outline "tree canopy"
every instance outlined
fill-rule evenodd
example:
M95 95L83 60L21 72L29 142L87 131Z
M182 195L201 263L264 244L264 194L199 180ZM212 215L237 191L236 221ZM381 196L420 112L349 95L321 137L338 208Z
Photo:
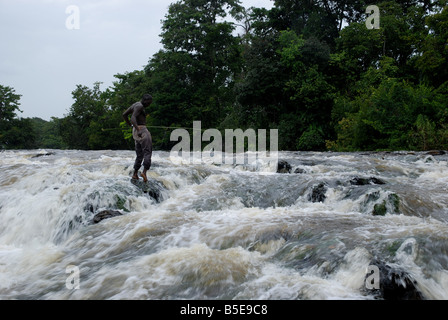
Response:
M162 22L161 41L163 48L151 56L143 69L115 75L116 80L111 87L103 89L98 81L91 87L79 84L72 93L74 102L62 119L53 118L46 128L36 120L30 122L18 118L20 96L12 88L1 86L0 130L1 143L3 148L42 144L64 148L91 149L132 149L132 136L120 117L121 113L145 93L151 93L154 102L148 109L148 125L152 133L155 148L168 150L172 145L169 139L171 130L178 127L191 128L194 121L201 121L203 128L279 129L279 145L282 150L350 151L369 150L413 150L448 149L448 1L410 0L368 2L361 0L330 1L326 0L276 0L272 9L258 8L244 8L238 0L179 0L171 4ZM369 4L379 7L380 28L367 28L366 21L370 14L366 9ZM37 142L21 138L21 128L30 126L39 133Z

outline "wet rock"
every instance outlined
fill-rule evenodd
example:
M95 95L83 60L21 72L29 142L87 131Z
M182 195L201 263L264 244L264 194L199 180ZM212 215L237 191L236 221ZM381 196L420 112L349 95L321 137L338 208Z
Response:
M366 289L369 294L373 294L376 299L393 300L423 300L424 298L423 294L418 289L418 283L408 272L396 266L392 266L381 261L375 260L370 264L378 267L379 271L379 289ZM368 281L368 275L366 275L366 281Z
M356 177L350 180L350 184L355 185L384 185L385 183L384 181L378 178L374 177L366 178Z
M327 190L327 188L324 183L320 183L319 185L313 187L313 188L311 192L308 197L308 200L312 202L324 202L326 198L326 196L325 194Z
M55 155L55 153L53 152L49 152L47 153L37 154L33 156L32 157L32 158L36 158L44 156L48 156Z
M395 194L389 194L386 200L385 199L382 203L376 204L375 203L374 208L372 214L373 215L379 215L383 216L387 213L395 214L399 214L399 209L400 201L399 197Z
M146 182L145 183L142 179L138 180L131 179L131 183L142 190L142 191L150 196L157 203L159 203L164 200L164 195L163 191L166 190L165 186L160 182L154 179L150 179Z
M279 160L278 163L277 169L277 173L291 173L292 168L290 164L286 161L284 160Z
M296 174L302 174L306 172L305 170L300 168L296 168L294 172Z
M435 156L440 155L445 155L446 153L445 151L441 150L433 150L426 152L426 155L431 155Z
M106 219L118 216L121 216L122 214L121 212L114 210L103 210L95 215L92 220L91 223L95 224L98 223L103 220Z
M374 207L372 214L372 215L376 216L381 215L379 216L384 216L387 212L386 202L384 201L383 203L379 204L375 204Z

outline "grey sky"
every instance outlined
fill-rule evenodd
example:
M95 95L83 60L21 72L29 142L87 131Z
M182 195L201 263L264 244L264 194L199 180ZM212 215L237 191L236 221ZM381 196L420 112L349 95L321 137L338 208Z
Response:
M52 117L64 117L73 102L71 93L78 84L92 87L94 82L104 82L100 88L104 89L112 85L115 74L142 69L152 55L162 48L160 43L161 21L167 12L168 6L175 0L100 0L96 1L78 0L0 0L0 85L13 87L16 93L22 95L20 109L24 112L17 114L22 117L39 117L48 121ZM74 12L66 13L66 8L73 5L79 8L79 29L68 29L65 22L72 17ZM246 7L254 6L272 8L273 0L242 0L242 4Z

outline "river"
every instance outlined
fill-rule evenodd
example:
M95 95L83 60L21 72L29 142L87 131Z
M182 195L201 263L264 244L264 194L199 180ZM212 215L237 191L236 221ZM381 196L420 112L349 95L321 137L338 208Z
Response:
M70 299L75 300L104 299L148 299L323 300L338 299L361 300L383 299L385 293L381 291L383 273L366 271L372 266L381 266L381 270L393 270L401 282L412 281L420 298L434 300L448 299L448 155L433 155L423 152L335 153L301 152L280 152L278 158L289 165L286 173L266 164L228 165L186 163L173 160L168 152L155 151L148 185L131 181L134 151L18 150L0 152L0 299ZM121 215L93 223L94 215L105 210L119 211Z

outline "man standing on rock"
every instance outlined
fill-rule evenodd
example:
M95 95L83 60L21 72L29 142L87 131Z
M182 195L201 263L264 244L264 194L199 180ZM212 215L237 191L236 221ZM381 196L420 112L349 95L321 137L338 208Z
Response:
M152 104L152 96L148 94L144 94L141 101L135 103L131 106L122 114L123 118L129 126L133 127L133 136L135 143L136 158L134 164L134 172L132 178L138 180L138 172L142 165L143 164L144 169L141 175L144 181L147 182L147 170L149 170L151 165L152 149L152 138L150 133L146 126L146 117L145 108ZM130 122L129 119L129 115L131 115Z

